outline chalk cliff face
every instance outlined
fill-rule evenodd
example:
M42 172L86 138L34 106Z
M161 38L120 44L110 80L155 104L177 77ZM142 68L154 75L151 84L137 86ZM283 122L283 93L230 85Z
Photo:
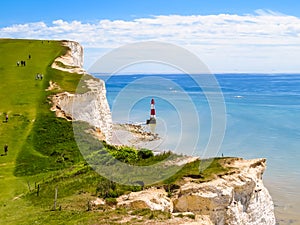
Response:
M53 68L61 70L68 72L73 73L85 74L86 72L83 68L83 48L79 43L72 41L62 41L62 45L68 48L65 54L55 59L55 60L52 65L52 69Z
M228 166L236 168L233 172L208 182L202 183L197 182L197 179L185 178L184 183L171 198L166 198L166 193L162 193L162 190L159 191L160 195L157 195L157 190L153 191L152 189L147 190L127 196L119 198L118 206L133 206L136 208L148 208L152 209L159 208L158 203L163 202L161 208L166 209L173 213L185 213L189 212L195 215L195 222L198 224L239 225L243 224L248 225L273 225L276 223L274 213L274 205L268 191L264 186L262 180L262 175L266 167L266 159L247 160L236 159L234 160L228 160Z
M233 174L227 175L206 183L197 183L192 179L186 182L181 188L173 200L175 212L183 212L188 211L208 216L213 224L247 224L251 225L268 224L275 224L274 205L268 191L264 186L262 180L262 175L266 167L265 165L266 159L261 159L257 160L238 160L234 162L233 167L238 168Z
M94 127L98 137L109 142L111 141L112 125L112 119L110 110L106 96L106 90L104 81L90 77L90 79L85 79L81 82L90 90L82 94L77 93L73 94L65 92L56 95L52 97L53 106L51 110L56 111L57 116L63 117L75 121L85 121ZM72 73L86 74L86 71L82 68L83 62L83 49L81 45L76 42L70 41L64 41L63 43L68 49L65 55L59 57L53 62L52 67L61 70Z

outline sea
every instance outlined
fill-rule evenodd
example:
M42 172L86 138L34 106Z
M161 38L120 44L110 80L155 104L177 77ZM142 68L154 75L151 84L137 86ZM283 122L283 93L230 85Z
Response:
M263 177L265 185L268 189L274 201L277 224L300 224L300 216L299 212L300 198L299 190L300 184L300 74L222 74L208 75L212 78L201 75L175 74L117 74L109 76L101 74L93 74L98 78L103 79L106 83L107 97L112 113L113 121L117 123L128 123L139 124L149 129L145 123L150 117L150 104L152 97L155 102L156 117L157 125L150 130L159 134L161 140L153 146L153 150L171 150L177 153L202 157L229 156L246 158L267 158L267 168Z

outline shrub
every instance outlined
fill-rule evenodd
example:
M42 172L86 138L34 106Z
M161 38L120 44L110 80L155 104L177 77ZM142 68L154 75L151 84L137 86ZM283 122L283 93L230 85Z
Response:
M142 149L138 151L138 158L143 159L147 159L153 157L154 155L152 151L147 149Z
M117 205L117 201L116 198L106 198L105 200L107 205L112 206L113 206Z

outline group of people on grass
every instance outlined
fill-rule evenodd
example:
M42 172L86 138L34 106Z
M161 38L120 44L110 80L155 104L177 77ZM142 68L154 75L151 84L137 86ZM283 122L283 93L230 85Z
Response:
M37 73L35 79L38 80L42 80L43 78L43 74Z
M24 60L20 61L17 61L17 65L18 67L21 66L26 66L26 61ZM39 73L37 73L35 77L36 80L42 80L43 78L43 74ZM29 54L28 57L29 61L31 58L31 54Z
M20 64L22 66L26 66L26 61L24 60L25 61L21 60L23 61L17 61L17 65L19 68Z
M24 60L20 60L22 61L17 61L17 65L18 67L21 66L26 66L26 61ZM31 55L29 53L28 57L29 61L31 59Z

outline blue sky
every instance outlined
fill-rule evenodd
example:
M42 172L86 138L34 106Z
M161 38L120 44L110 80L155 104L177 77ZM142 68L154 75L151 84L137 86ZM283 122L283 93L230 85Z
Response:
M199 56L213 72L278 72L295 73L300 72L300 66L296 59L300 57L300 2L295 0L277 1L271 1L253 0L249 1L225 0L202 1L198 0L162 0L140 1L127 0L119 1L80 0L48 1L1 1L0 14L0 38L69 39L79 41L85 48L85 65L89 66L99 57L114 48L130 43L140 41L155 40L173 43L188 49Z
M210 1L196 0L149 0L145 1L139 0L114 0L110 1L102 0L69 0L59 1L55 0L51 1L18 1L2 0L0 10L0 26L6 26L18 23L35 22L43 20L48 23L58 19L63 19L67 21L78 20L86 22L102 19L121 19L128 20L135 17L147 17L153 15L168 15L172 14L185 15L205 15L226 13L243 15L251 13L258 9L270 10L300 17L300 2L296 0L275 1L257 0L251 0L247 1L239 0L214 0Z

